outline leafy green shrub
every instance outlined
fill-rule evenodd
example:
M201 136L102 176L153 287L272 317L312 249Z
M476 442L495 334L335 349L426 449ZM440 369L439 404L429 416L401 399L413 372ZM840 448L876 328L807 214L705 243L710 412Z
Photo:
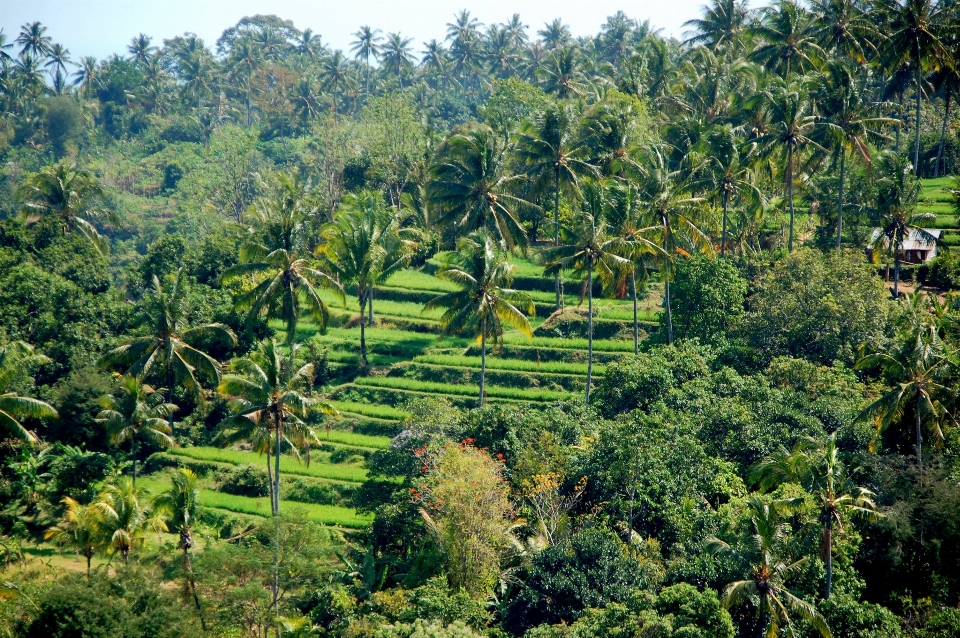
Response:
M265 471L251 465L244 465L233 469L224 471L217 478L217 487L221 491L229 494L252 497L265 497L269 492L268 478Z
M960 258L954 253L940 253L929 265L926 280L927 285L949 290L960 289Z
M671 287L671 307L674 330L676 338L696 338L705 343L713 342L720 338L732 327L737 326L744 313L744 302L747 290L747 282L729 261L698 256L677 261L675 277ZM666 334L665 313L660 318L660 334Z
M357 488L351 485L336 484L302 480L294 478L285 482L284 498L294 501L324 505L351 506Z

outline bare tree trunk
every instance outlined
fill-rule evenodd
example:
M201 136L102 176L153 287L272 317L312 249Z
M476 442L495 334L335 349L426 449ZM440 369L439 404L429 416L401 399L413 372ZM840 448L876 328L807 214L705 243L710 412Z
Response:
M915 89L916 93L915 100L915 134L914 157L913 165L915 175L919 175L920 127L921 93L921 82L922 82L919 56L918 54L915 67Z
M845 171L845 159L846 153L844 148L841 152L840 166L839 187L838 216L837 228L836 247L839 250L841 246L843 219L844 193Z
M633 306L633 326L634 348L634 355L638 354L639 335L638 324L638 303L636 281L636 267L632 265L631 276L631 286Z
M375 288L372 283L368 291L369 318L369 325L373 328L374 322L374 292Z
M922 448L920 407L920 396L919 392L915 400L915 436L916 442L915 441L918 470L922 478Z
M949 114L952 91L952 88L948 82L945 99L945 110L944 117L942 122L940 139L936 161L934 169L934 178L939 177L939 169L943 151L946 132ZM946 166L944 171L946 174Z
M669 279L665 283L665 310L668 334L668 344L672 344L674 339L674 335L670 302L670 292Z
M132 481L134 489L136 488L137 468L137 454L138 448L136 440L136 435L131 437L132 456L133 460L132 475Z
M793 191L793 157L794 151L792 146L788 146L788 158L786 180L787 194L789 206L789 224L788 247L788 251L792 252L793 248L794 232L794 223L795 215Z
M593 320L593 303L592 280L593 258L591 254L588 258L587 286L588 302L588 356L587 373L585 397L585 405L589 405L592 380L593 342L594 321Z
M764 592L761 592L759 597L760 601L759 620L758 625L757 638L764 638L766 631L766 618L767 606L766 601L768 593Z
M725 257L725 249L727 241L727 231L728 211L729 193L725 188L724 192L723 203L722 230L721 243L721 258Z
M901 242L896 242L894 250L894 282L893 295L895 299L899 299L900 261L900 248Z
M829 600L831 594L833 570L832 555L832 541L833 511L827 511L828 517L824 532L824 536L826 572L825 599Z
M555 248L559 246L559 191L560 187L559 182L559 167L555 171L554 208L554 240L553 244ZM559 310L563 308L563 293L561 279L561 271L558 269L555 275L556 305L556 309Z
M276 425L276 446L274 458L274 502L272 505L272 515L276 516L279 515L280 495L280 466L282 435L282 420L278 414Z
M362 369L366 369L368 365L367 356L367 350L365 338L365 314L364 310L366 294L359 294L360 310L360 364Z
M485 316L481 323L481 366L480 389L478 406L482 408L484 403L485 387L485 375L486 353L486 319Z

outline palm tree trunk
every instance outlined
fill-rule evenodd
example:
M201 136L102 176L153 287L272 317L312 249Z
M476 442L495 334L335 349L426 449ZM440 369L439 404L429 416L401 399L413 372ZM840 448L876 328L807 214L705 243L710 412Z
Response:
M895 245L894 254L894 282L893 295L896 300L900 296L898 291L900 275L900 252L901 242L897 242Z
M788 147L788 158L786 180L787 194L789 206L789 224L788 247L788 251L792 252L793 248L794 230L794 222L795 214L793 192L793 157L794 151L792 145Z
M374 287L375 286L371 285L368 292L369 316L369 323L372 328L374 324L374 303L373 305L374 297Z
M899 121L896 126L895 151L898 155L900 151L901 133L901 125ZM898 99L899 111L901 111L897 114L902 116L903 104L903 92L901 89L898 93ZM900 119L898 116L898 120Z
M593 340L593 330L594 326L593 315L592 271L593 265L593 257L588 255L587 289L588 299L588 356L587 373L585 397L585 405L589 405L592 380Z
M825 559L826 569L825 599L829 600L831 592L833 570L832 557L832 540L833 512L828 511L828 518L826 522L826 526L824 532L824 542L826 554Z
M276 446L274 458L274 495L273 493L274 502L272 505L272 515L275 516L279 515L280 497L280 464L281 452L282 430L282 420L278 414L276 417Z
M365 323L364 302L366 295L362 293L359 295L360 307L360 364L362 369L367 369L367 350L365 338Z
M138 448L135 435L131 439L131 443L133 463L132 482L134 490L136 486L137 470L137 454Z
M665 283L665 291L664 295L666 320L668 333L668 344L672 344L674 339L674 335L671 310L670 301L670 292L669 279Z
M86 577L88 581L90 578L91 564L92 556L89 552L85 552L86 564Z
M192 537L188 529L184 528L181 531L181 538L180 543L183 553L183 568L188 588L191 594L200 619L203 630L206 631L206 625L202 613L202 608L196 587L195 580L193 576L192 562L190 558L189 550L193 543Z
M914 157L913 165L915 175L919 175L920 127L921 93L921 69L920 60L918 54L915 67L915 134Z
M559 178L559 168L555 169L554 208L554 247L559 247L559 191L560 187ZM563 296L560 271L558 270L555 276L556 304L556 309L559 310L563 307Z
M721 258L725 257L725 250L727 238L728 205L729 199L729 193L726 189L724 190L723 205L722 225L721 248Z
M481 366L480 389L478 406L483 408L485 389L485 374L486 352L486 318L484 317L481 322Z
M766 626L767 598L768 594L762 590L759 596L760 600L760 605L757 638L764 638L766 631Z
M934 178L939 177L939 169L944 145L945 137L949 114L951 96L952 92L951 87L948 83L945 98L945 110L944 117L942 122L940 139L936 161L934 169Z
M842 230L843 220L844 190L845 176L845 159L846 153L844 148L841 152L840 166L839 187L838 216L837 228L836 247L839 251L841 245Z
M915 413L915 444L918 469L922 477L922 447L921 449L922 440L921 436L920 395L918 391L915 401L914 411Z
M636 267L633 265L631 272L631 287L633 306L633 326L634 348L634 355L638 354L639 333L638 328L638 301L635 275Z
M269 436L266 453L266 466L268 477L268 495L270 499L271 509L271 513L273 510L273 501L274 503L273 490L274 486L272 469L271 464L271 454L269 448Z

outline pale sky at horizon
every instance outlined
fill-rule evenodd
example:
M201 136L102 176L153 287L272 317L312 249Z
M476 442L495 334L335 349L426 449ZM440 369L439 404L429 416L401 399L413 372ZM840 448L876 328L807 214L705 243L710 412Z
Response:
M532 38L545 22L560 16L575 36L596 34L608 15L622 9L630 18L647 19L667 36L682 36L682 22L699 16L704 0L639 1L630 3L619 0L557 0L550 2L531 0L394 0L337 1L316 0L0 0L0 26L10 41L16 37L22 24L38 20L48 27L47 35L68 48L74 62L87 55L102 59L114 53L126 55L126 46L135 35L142 32L152 37L155 45L188 31L198 34L211 49L222 32L243 17L258 14L274 14L293 21L298 29L311 28L328 47L348 51L352 35L361 25L368 24L385 32L398 32L413 39L418 55L425 40L444 38L447 24L460 9L466 8L484 24L504 22L514 13L519 13Z

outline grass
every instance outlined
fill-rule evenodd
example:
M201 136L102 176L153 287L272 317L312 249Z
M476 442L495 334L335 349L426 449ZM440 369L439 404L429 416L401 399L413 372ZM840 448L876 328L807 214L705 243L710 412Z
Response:
M409 417L409 413L390 406L342 401L330 401L339 411L379 419L398 421L403 420Z
M363 435L349 431L331 429L330 431L318 431L318 438L323 442L331 442L356 447L360 447L376 449L385 449L389 447L390 441L389 437Z
M372 516L359 514L354 510L349 508L331 505L322 505L290 501L281 501L281 513L302 513L306 518L329 525L351 528L362 528L372 522ZM208 489L200 489L200 504L204 506L244 514L250 514L258 516L270 516L269 498L253 498L223 493Z
M327 455L315 453L309 465L298 462L295 458L288 456L281 456L281 474L297 475L356 483L365 481L367 477L367 470L359 467L326 463ZM188 447L186 448L176 448L168 451L172 454L200 460L227 463L238 465L265 465L265 458L261 455L244 451L211 447Z
M354 386L403 390L435 394L443 394L457 396L479 396L479 386L468 384L456 384L422 381L415 380L402 377L364 377L355 379ZM488 397L528 401L551 401L567 399L572 393L535 389L523 389L495 386L487 386L485 390Z
M540 347L552 349L562 349L587 350L588 346L588 340L584 338L569 338L535 337L531 340L519 334L505 334L504 342L513 345ZM604 352L616 352L633 353L633 342L631 341L593 339L593 347L595 351Z
M406 269L395 273L386 280L385 285L391 287L402 288L420 291L427 291L446 292L455 291L460 288L455 284L415 269ZM375 301L375 312L376 310L376 299Z
M578 363L554 362L536 362L523 360L488 357L487 362L487 368L493 370L515 371L520 372L565 374L572 375L587 375L587 365ZM478 369L481 365L480 357L475 357L455 355L421 355L414 358L414 362L434 365ZM605 372L605 366L598 364L594 364L593 369L594 374L601 375Z

